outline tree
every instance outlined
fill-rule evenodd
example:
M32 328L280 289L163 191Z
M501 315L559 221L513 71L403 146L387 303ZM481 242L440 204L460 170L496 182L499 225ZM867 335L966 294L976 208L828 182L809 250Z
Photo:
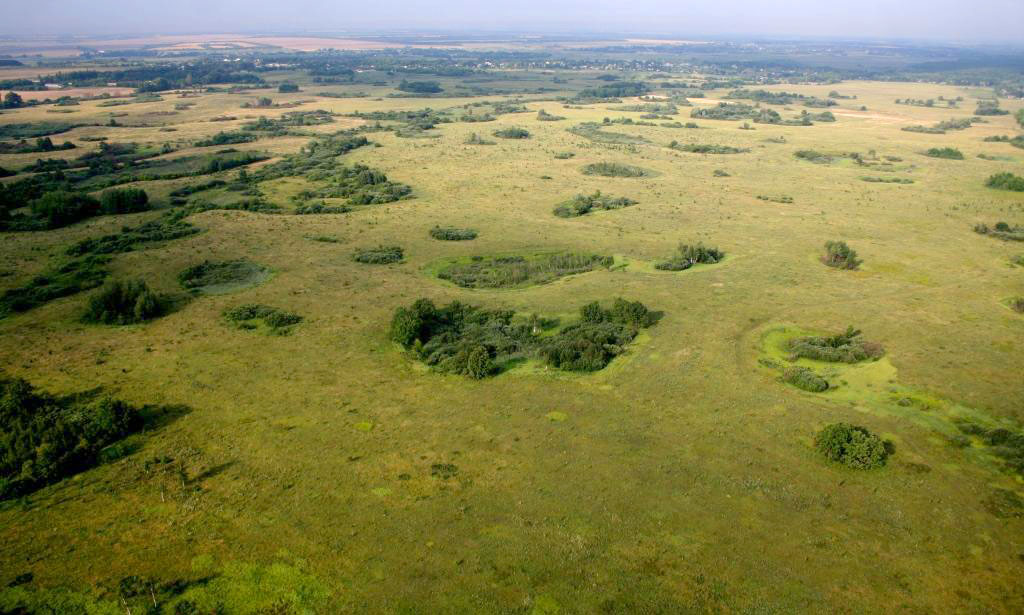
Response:
M21 96L15 92L11 91L6 94L3 101L3 108L19 108L24 106L24 102Z

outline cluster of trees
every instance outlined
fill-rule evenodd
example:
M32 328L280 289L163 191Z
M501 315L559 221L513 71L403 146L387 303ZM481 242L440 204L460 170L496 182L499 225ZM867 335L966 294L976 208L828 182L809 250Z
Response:
M854 469L872 469L884 466L889 455L891 446L865 428L845 423L836 423L825 426L815 437L815 447L827 459Z
M1001 172L990 176L984 184L988 187L996 189L1024 192L1024 178L1009 172Z
M582 173L588 175L597 175L607 177L613 177L634 178L647 176L651 173L640 167L620 163L608 162L598 162L585 165L581 170Z
M435 226L429 232L430 236L435 239L445 241L462 241L473 240L478 237L478 233L475 229Z
M925 155L930 157L954 160L964 160L964 156L962 152L955 148L946 147L942 148L931 148L924 152Z
M366 264L387 264L398 263L402 261L404 257L404 251L402 247L398 246L382 246L366 248L357 248L353 253L352 257L354 261Z
M792 339L787 345L791 360L802 358L828 362L854 363L878 359L884 355L884 348L879 344L861 339L862 332L851 326L846 331L830 336L803 336Z
M582 89L575 97L577 101L600 102L617 102L618 98L639 96L647 93L649 89L647 85L641 82L614 82L603 85L592 87Z
M976 224L973 230L977 233L994 237L999 239L1011 241L1024 241L1024 226L1018 225L1014 226L1004 221L996 222L992 228L985 224Z
M531 137L530 133L525 129L517 127L508 127L508 128L496 130L492 134L497 137L508 139L526 139Z
M89 299L86 310L82 318L84 322L118 325L141 323L158 317L163 314L167 306L167 299L150 290L145 281L138 279L136 280L117 280L107 283Z
M269 306L261 304L245 304L232 308L227 309L222 313L225 319L242 329L257 329L256 321L261 322L274 334L285 334L295 325L303 320L302 316Z
M625 197L612 197L601 193L600 190L590 195L578 194L572 198L558 205L553 212L556 216L566 218L582 216L590 213L595 210L610 210L619 209L637 204L635 200Z
M478 256L474 257L468 262L454 262L441 269L437 274L439 278L444 279L464 288L507 288L546 283L565 276L588 272L601 267L608 268L615 262L612 256L566 252L551 254L540 254L529 257L520 255L488 257Z
M75 149L76 145L70 141L66 141L60 145L55 145L49 136L36 139L35 143L30 143L23 139L16 143L0 142L0 154L43 153Z
M435 81L410 81L403 79L397 87L398 90L409 93L420 94L433 94L440 93L444 91L439 82Z
M256 140L257 136L243 132L227 132L221 131L208 138L197 141L193 144L197 147L205 147L220 146L244 143L252 142Z
M299 86L293 83L283 83L279 85L278 90L279 93L295 93L300 91Z
M1024 435L1021 431L1008 428L1002 425L995 427L991 427L968 421L961 421L956 424L960 431L967 436L974 436L993 453L1002 459L1009 470L1019 473L1024 473ZM967 445L971 442L967 440L961 444Z
M542 330L553 328L558 323L533 315L526 319L517 319L514 312L507 310L487 310L457 302L438 308L429 299L420 299L407 308L401 307L395 311L391 325L391 337L425 363L439 371L464 375L478 380L501 371L502 366L518 358L539 357L552 367L573 371L595 371L603 368L633 340L640 328L650 326L653 320L649 311L642 303L617 299L609 310L596 302L586 305L580 311L579 321L553 334L541 335Z
M782 381L809 392L824 392L830 388L828 381L809 368L798 366L792 366L785 369L781 377Z
M56 397L35 389L26 381L18 379L0 379L0 500L19 496L97 465L105 448L142 428L143 420L136 409L122 402L108 398L92 399L85 397Z
M675 253L665 260L655 264L655 269L670 271L680 271L688 269L698 264L714 264L720 262L725 256L725 252L715 247L708 247L699 242L695 244L680 243Z
M1000 108L998 100L980 100L974 113L977 116L992 116L1009 115L1009 111Z
M201 291L205 288L224 285L239 285L248 283L259 279L266 274L267 268L244 259L225 261L212 261L206 260L201 263L190 266L179 273L178 280L182 287L195 292Z
M255 73L257 67L254 60L244 59L240 61L228 63L212 58L178 63L141 63L124 69L108 71L88 70L80 70L58 73L41 77L43 83L57 83L80 87L101 87L115 81L120 87L134 87L141 93L156 92L202 85L230 83L256 85L263 84L262 78Z
M667 147L680 151L692 153L711 154L731 154L746 153L750 151L748 148L739 148L731 146L712 144L699 144L695 143L681 144L674 140Z
M930 107L936 106L937 101L934 99L895 99L895 104L899 104L915 106ZM952 108L956 108L958 102L963 100L962 96L955 99L945 99L940 96L937 102L946 104L947 107Z
M828 240L825 245L825 253L821 258L822 262L828 266L841 269L856 270L863 261L858 258L856 251L848 246L845 241L834 241Z
M23 107L25 104L21 96L17 92L9 91L0 102L0 108L7 109L13 109Z

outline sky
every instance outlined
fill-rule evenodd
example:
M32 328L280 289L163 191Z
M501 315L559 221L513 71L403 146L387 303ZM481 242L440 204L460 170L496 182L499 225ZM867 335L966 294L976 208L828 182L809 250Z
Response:
M738 35L921 39L980 42L1019 42L1024 32L1024 0L749 0L359 0L53 0L0 0L0 35L74 35L154 33L289 33L312 32L330 33L406 30L559 32L564 33L607 32L676 35Z

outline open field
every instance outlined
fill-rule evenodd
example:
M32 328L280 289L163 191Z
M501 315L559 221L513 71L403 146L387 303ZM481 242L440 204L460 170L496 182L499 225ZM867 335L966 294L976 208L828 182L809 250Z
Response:
M985 179L998 172L1024 173L1024 149L984 137L1017 134L1020 100L1000 100L1008 114L940 135L900 130L970 116L989 89L909 82L851 81L825 85L765 85L765 89L827 98L834 89L849 97L830 109L838 121L802 126L690 118L691 111L724 102L730 88L711 89L653 124L605 123L599 130L643 139L587 138L567 128L640 113L615 108L646 101L563 102L580 84L599 85L594 71L493 71L489 88L544 84L552 92L524 96L461 96L459 77L438 78L451 98L386 98L395 84L318 85L285 71L273 78L301 82L302 92L215 92L109 107L95 101L3 111L0 125L60 120L76 126L52 137L78 148L49 154L0 154L0 168L19 171L41 158L73 159L100 147L95 138L168 150L146 164L233 149L270 158L246 169L255 176L319 136L394 122L349 114L431 109L459 117L471 103L511 101L527 108L484 121L358 133L373 142L337 157L336 165L364 164L411 188L414 198L361 206L343 214L291 215L302 192L319 184L292 174L257 182L263 198L285 213L211 209L184 218L202 232L112 256L111 279L142 277L158 293L182 294L178 273L199 262L245 259L270 269L261 282L228 293L196 296L151 323L118 326L81 323L87 292L0 319L0 355L5 372L59 394L98 389L134 404L177 406L156 427L130 437L134 452L0 506L0 584L30 571L38 588L66 586L110 597L122 577L194 578L197 558L220 562L293 563L329 593L319 612L463 613L1019 613L1024 611L1024 508L996 516L990 504L1001 490L1024 495L1024 482L975 441L962 448L951 443L960 416L1019 431L1024 420L1024 316L1006 308L1007 298L1024 295L1024 268L1010 263L1024 245L973 233L975 224L1024 224L1024 193L986 188ZM393 312L421 297L572 320L581 305L620 297L641 301L660 317L603 370L584 374L558 371L533 358L482 381L430 370L388 338ZM94 218L56 230L4 233L0 248L0 292L25 284L59 258L68 245L160 217L172 208L171 191L213 179L234 181L237 170L132 183L148 192L154 211ZM760 359L785 359L773 341L784 331L837 332L849 324L886 348L883 360L836 370L834 390L812 394L787 385ZM612 255L615 265L513 289L465 289L433 275L450 259L558 251ZM885 467L867 472L827 463L814 451L815 432L834 421L864 425L895 448ZM226 146L198 147L195 141L316 108L337 114L328 122ZM266 304L304 317L286 336L230 326L221 313L242 304ZM681 243L699 242L724 249L725 261L676 272L654 269ZM561 219L552 210L569 197L596 192L636 200L636 205ZM826 240L845 240L865 262L854 272L819 263ZM352 260L355 248L401 246L402 263L369 266ZM601 161L641 167L642 177L587 176L580 169ZM165 457L179 462L187 479L166 479L143 469L145 460ZM477 230L472 241L438 241L428 234L436 226ZM894 104L895 99L935 99L965 99L955 110ZM667 147L671 143L736 147L730 155L690 153ZM223 204L239 199L219 186L189 198ZM295 49L327 47L319 40L253 39ZM923 151L957 147L964 160L928 157ZM804 108L795 104L767 106L789 120ZM288 107L241 108L264 95ZM502 139L495 131L524 127L530 138ZM808 149L829 156L815 163L794 154ZM907 184L864 182L866 176L912 180ZM323 97L323 92L368 94L360 98ZM539 122L539 109L564 119ZM473 133L494 145L466 144ZM148 41L179 49L190 42Z

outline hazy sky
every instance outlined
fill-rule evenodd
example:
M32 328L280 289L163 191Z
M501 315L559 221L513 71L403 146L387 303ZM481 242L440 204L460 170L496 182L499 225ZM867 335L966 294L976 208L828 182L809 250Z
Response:
M270 31L279 32L318 31L324 32L363 31L376 29L515 30L572 32L585 31L643 32L686 35L741 34L950 39L980 41L1019 41L1024 33L1024 0L517 0L218 0L0 0L0 34L90 34Z

